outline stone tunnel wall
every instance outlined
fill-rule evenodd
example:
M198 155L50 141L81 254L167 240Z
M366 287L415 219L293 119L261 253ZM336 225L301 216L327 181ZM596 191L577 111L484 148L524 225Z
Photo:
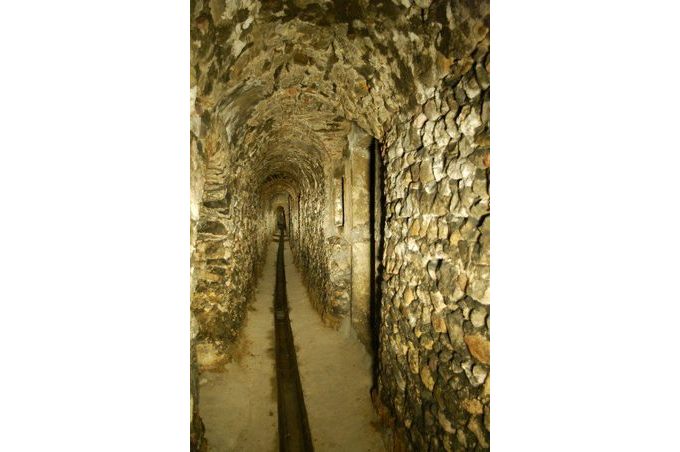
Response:
M193 310L201 327L197 338L199 342L199 357L203 357L207 362L212 360L235 340L245 319L246 305L251 299L263 260L264 250L263 228L258 228L258 219L253 208L255 204L251 202L244 202L244 206L231 216L216 215L215 211L206 211L204 220L198 223L197 254L197 283L193 299ZM266 231L268 236L271 237L271 231Z
M196 348L199 365L205 367L220 365L228 348L235 340L243 324L246 312L246 304L250 301L263 263L266 246L271 235L257 196L253 192L242 187L242 183L225 169L224 160L229 154L214 132L209 130L202 137L192 135L192 147L203 154L205 179L196 218L192 220L193 241L192 258L192 312L199 326L196 336Z
M329 212L327 191L318 189L305 191L301 196L299 222L294 216L293 221L299 232L291 237L291 247L296 265L301 268L304 282L309 292L313 305L327 324L337 327L349 311L350 284L348 244L327 225Z
M266 248L270 240L274 218L262 208L260 200L250 191L242 188L237 180L224 170L223 160L225 155L215 133L204 127L192 107L191 160L191 222L190 226L191 246L191 328L190 349L191 371L190 376L191 430L191 451L205 451L207 447L204 437L204 428L199 414L198 381L199 368L219 367L227 360L229 346L233 344L244 322L247 304L251 299L264 259Z
M399 125L387 136L384 158L386 169L386 211L383 296L379 385L382 401L388 405L414 448L418 450L476 450L489 448L489 187L489 37L478 44L472 58L458 60L450 84L437 90L410 121Z

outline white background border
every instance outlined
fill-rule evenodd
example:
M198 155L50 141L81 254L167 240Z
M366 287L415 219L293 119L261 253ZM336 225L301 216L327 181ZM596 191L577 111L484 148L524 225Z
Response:
M3 362L0 382L3 450L136 451L182 451L188 449L189 419L189 3L150 1L13 2L0 7L1 89L0 113L1 281L0 344ZM678 402L678 233L678 82L678 8L674 2L549 1L492 2L492 318L492 447L506 451L641 450L677 450L680 444L676 431Z

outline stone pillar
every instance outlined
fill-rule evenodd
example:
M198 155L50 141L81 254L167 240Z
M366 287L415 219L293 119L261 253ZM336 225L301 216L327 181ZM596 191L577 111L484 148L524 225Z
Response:
M351 213L348 217L348 238L351 243L351 278L352 282L351 297L351 323L359 338L370 349L371 339L370 320L371 306L371 273L370 198L370 154L371 136L354 124L348 138L349 149L350 197Z

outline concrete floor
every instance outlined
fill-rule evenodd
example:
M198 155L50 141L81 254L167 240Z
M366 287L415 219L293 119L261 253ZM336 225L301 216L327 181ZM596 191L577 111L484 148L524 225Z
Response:
M294 266L290 249L287 242L284 251L290 315L301 379L315 451L385 451L381 437L375 426L378 422L370 401L371 359L359 342L325 326L310 302L300 274ZM200 412L206 428L210 452L242 451L278 451L275 375L273 348L273 296L275 280L276 243L272 242L269 247L264 270L238 347L237 359L225 366L224 372L205 372L201 373L200 398Z

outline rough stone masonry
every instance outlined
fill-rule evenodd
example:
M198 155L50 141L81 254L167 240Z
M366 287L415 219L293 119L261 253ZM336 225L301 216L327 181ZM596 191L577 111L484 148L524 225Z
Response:
M370 0L191 0L191 248L192 372L221 365L239 335L274 227L276 207L286 212L292 250L316 309L330 327L350 323L361 340L373 349L378 367L374 403L392 429L394 446L414 450L485 450L489 448L490 359L489 334L489 121L490 81L488 1ZM368 165L374 152L382 169L382 225L378 235L380 307L366 290L366 251L370 245L366 222ZM200 403L192 383L192 449L205 448L200 431ZM376 348L371 343L369 328L375 328ZM376 326L367 317L376 308Z

